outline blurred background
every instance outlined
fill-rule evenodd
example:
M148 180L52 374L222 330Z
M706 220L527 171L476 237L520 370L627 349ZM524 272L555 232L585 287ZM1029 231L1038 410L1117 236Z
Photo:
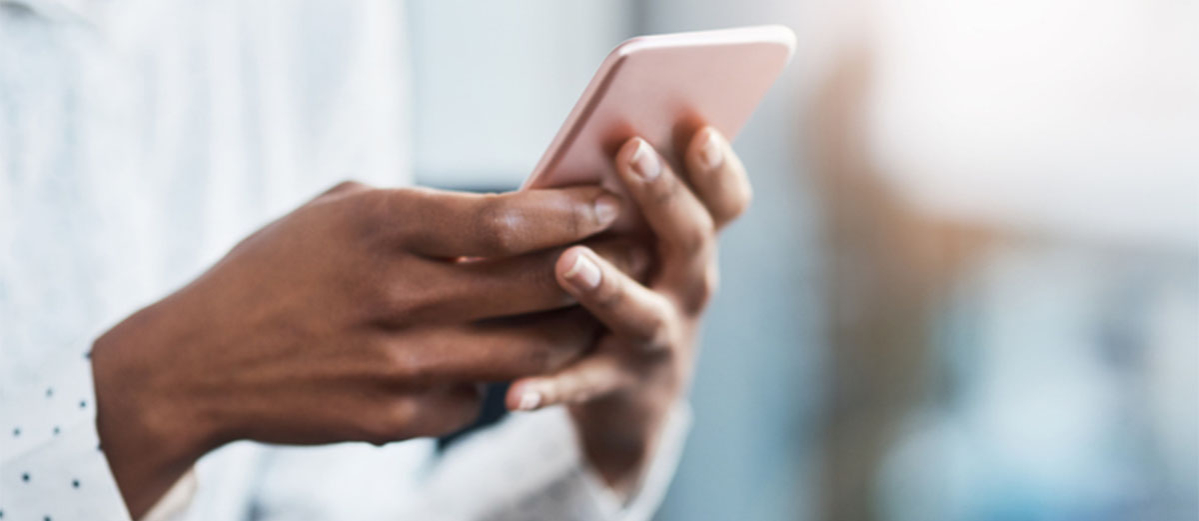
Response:
M788 24L800 39L790 68L736 142L756 189L755 207L722 238L723 289L710 311L693 401L696 419L683 462L658 519L1001 520L1199 520L1199 2L1191 0L777 0L515 1L409 0L415 170L422 185L485 190L514 189L530 171L608 50L631 35L765 23Z

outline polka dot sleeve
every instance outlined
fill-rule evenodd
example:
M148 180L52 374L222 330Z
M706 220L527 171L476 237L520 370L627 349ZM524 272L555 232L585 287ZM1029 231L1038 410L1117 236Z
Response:
M0 395L0 483L0 521L19 520L64 521L82 520L95 521L129 521L129 516L101 449L95 427L95 404L90 362L84 356L35 379L41 385L16 388L6 385Z

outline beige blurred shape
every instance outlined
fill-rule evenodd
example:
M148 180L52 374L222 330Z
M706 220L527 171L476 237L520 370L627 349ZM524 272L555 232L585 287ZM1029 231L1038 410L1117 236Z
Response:
M817 72L838 40L853 39L870 50L870 88L861 100L864 147L890 186L915 207L933 214L1023 232L1133 246L1193 250L1199 241L1199 2L1170 0L1092 2L1084 0L983 2L976 0L880 0L848 3L809 2L815 21L808 30L809 65Z

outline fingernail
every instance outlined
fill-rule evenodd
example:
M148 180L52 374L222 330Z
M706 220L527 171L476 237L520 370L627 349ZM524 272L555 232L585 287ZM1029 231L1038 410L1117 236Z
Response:
M597 222L601 225L605 226L615 220L619 212L620 206L619 200L615 196L605 193L596 198L594 205L594 209Z
M571 268L563 276L579 289L586 290L590 290L594 289L599 285L602 276L598 265L584 254L578 253L575 261Z
M714 129L709 128L705 130L706 135L699 152L699 159L702 167L707 170L714 170L722 164L724 158L721 140Z
M636 149L630 158L629 163L632 170L646 181L650 181L656 178L661 172L661 166L656 153L645 140L638 138L638 144Z
M518 406L519 410L527 411L535 409L541 404L542 399L540 393L532 391L525 391L521 396Z

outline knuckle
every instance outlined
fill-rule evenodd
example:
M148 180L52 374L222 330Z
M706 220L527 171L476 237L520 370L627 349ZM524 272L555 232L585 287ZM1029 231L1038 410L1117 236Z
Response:
M554 265L561 254L561 250L544 253L538 262L532 263L529 268L521 270L518 276L523 285L539 292L549 292L562 293L563 298L567 298L557 281Z
M346 210L351 220L364 237L380 239L394 236L396 232L395 225L407 221L398 217L398 213L403 211L406 205L397 203L397 197L404 197L393 190L368 189L342 196Z
M622 242L612 248L602 250L596 249L597 253L611 263L618 269L635 280L642 281L648 273L651 261L651 256L647 248L639 244L628 242Z
M365 300L369 309L368 314L371 318L397 325L409 324L414 321L434 316L445 311L448 290L444 285L438 286L435 282L436 266L430 266L415 262L398 262L390 266L381 267L377 272L382 273L381 280L372 281Z
M426 372L420 370L423 364L419 355L415 350L391 343L383 343L382 370L386 379L393 382L412 387L422 387L428 384Z
M395 207L392 203L390 194L382 190L368 190L353 195L351 200L346 203L366 223L372 225L384 221L393 214Z
M572 204L571 211L567 212L567 216L563 226L565 231L569 237L583 237L585 231L599 225L600 218L596 211L589 205L577 204Z
M549 372L554 358L554 354L552 349L545 345L540 345L528 349L524 354L522 363L525 367L525 370L533 374L537 374Z
M604 277L595 298L595 304L601 308L610 310L618 308L623 305L627 297L624 279L619 277Z
M541 374L550 373L562 368L579 353L583 350L582 343L576 340L567 338L560 334L554 334L538 340L526 347L519 363L522 367L522 371L531 374Z
M324 195L332 195L361 190L366 188L366 185L360 182L353 180L343 180L326 191Z
M331 199L344 195L369 189L369 186L354 180L344 180L322 192L312 199L315 201L319 201Z
M640 339L640 343L650 351L666 350L673 342L673 321L665 306L660 305L656 311L648 314Z
M372 315L385 319L389 319L413 315L418 302L410 293L410 289L399 284L387 282L373 285L371 303Z
M718 269L714 263L711 264L705 268L694 284L691 297L685 304L685 309L690 313L697 313L706 307L717 293L719 289L720 277Z
M656 352L669 350L671 345L673 345L673 336L670 322L662 318L654 318L651 323L652 325L642 343L647 350Z
M476 211L473 228L482 248L488 251L499 252L506 252L511 250L515 239L513 232L520 217L502 197L491 195L486 198Z
M585 343L577 341L572 342L568 341L561 344L552 345L542 349L543 353L538 357L536 368L538 374L551 373L560 370L570 363L575 357L583 352L586 347Z
M654 204L661 206L672 204L682 196L684 190L687 190L686 186L675 176L666 171L662 171L660 182L654 183L650 183L651 199Z
M683 252L689 254L697 254L706 252L710 247L715 231L715 225L713 220L707 212L700 212L696 218L688 229L678 234L676 241L677 247Z
M542 396L542 402L550 404L570 403L575 385L574 387L569 379L554 378L545 382L537 389Z
M640 282L644 282L648 280L653 264L653 257L647 248L640 245L632 245L626 252L627 272L629 276Z
M398 398L385 401L378 412L364 419L361 427L363 440L377 446L412 437L410 427L416 414L417 403L407 398Z

